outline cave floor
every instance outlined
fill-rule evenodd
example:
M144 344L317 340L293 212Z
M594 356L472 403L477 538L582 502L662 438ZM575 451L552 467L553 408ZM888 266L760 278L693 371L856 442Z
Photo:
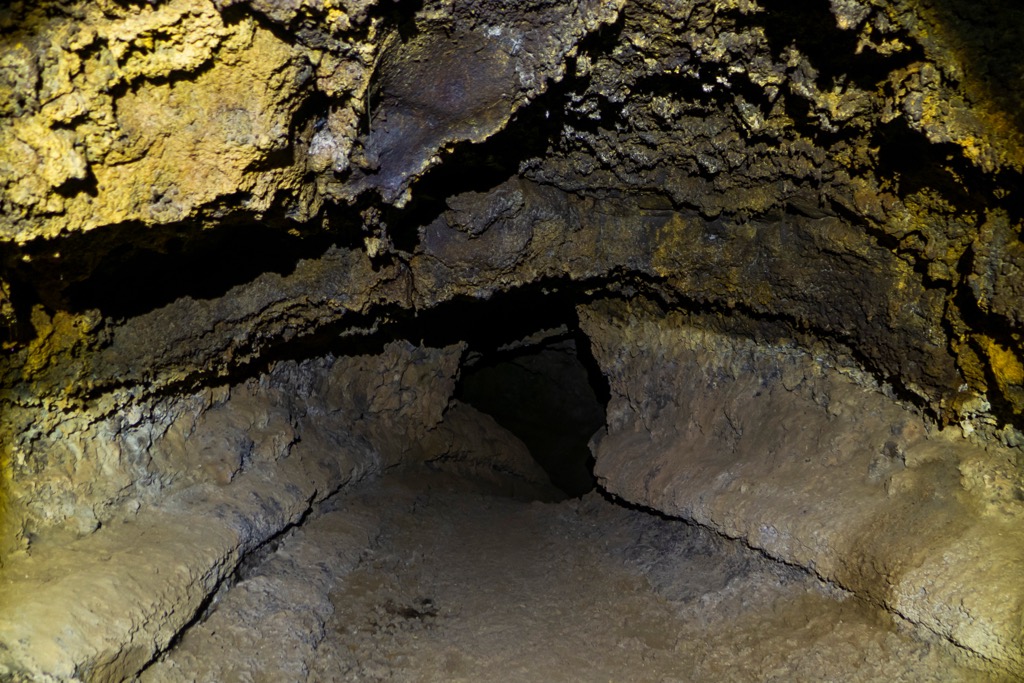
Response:
M142 674L142 681L825 681L994 681L964 665L947 648L795 568L770 561L754 551L698 527L616 505L596 493L554 504L506 496L495 485L422 469L385 476L334 498L322 512L287 534L250 563L173 648Z

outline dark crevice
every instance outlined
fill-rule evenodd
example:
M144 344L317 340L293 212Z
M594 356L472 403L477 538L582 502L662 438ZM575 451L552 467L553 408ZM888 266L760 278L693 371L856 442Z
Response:
M627 14L634 7L628 2L613 22L601 25L581 39L577 46L576 54L594 57L612 54L617 46L621 44L622 35L627 23ZM573 74L574 70L568 68L566 74Z
M933 0L929 4L934 10L941 30L947 34L939 38L951 44L957 56L963 62L966 81L972 84L1004 114L1011 120L1018 133L1024 133L1024 109L1021 105L1023 93L1020 84L1024 82L1024 59L1021 52L1021 45L1024 41L1024 6L1017 0L990 0L980 3L969 0Z
M567 79L559 83L549 83L547 91L515 113L503 129L479 143L466 141L458 143L444 157L443 162L430 169L412 184L412 199L402 208L380 205L381 219L397 250L407 253L414 253L419 239L419 228L428 225L448 210L447 198L469 192L486 192L517 175L528 160L545 156L557 143L562 127L566 95L571 86Z
M391 0L391 2L372 4L368 11L366 24L371 25L374 19L381 18L389 30L397 31L401 40L405 42L416 36L420 30L415 17L423 11L425 0Z
M542 467L548 472L553 484L570 496L579 496L594 488L589 439L604 423L604 411L611 394L609 388L589 349L589 341L579 328L576 305L595 296L588 290L596 283L578 283L565 280L540 283L493 295L488 301L464 296L417 314L394 306L361 315L352 315L313 334L264 351L256 362L231 368L226 376L218 373L200 374L158 390L153 396L176 395L211 382L235 384L268 371L276 362L332 355L336 357L378 354L390 343L401 339L435 349L464 341L475 362L466 367L456 397L490 415L524 442ZM514 345L544 329L558 331L542 340ZM376 327L378 320L392 321Z
M633 88L637 96L647 101L660 97L669 97L689 104L697 112L708 114L731 111L738 95L749 103L758 105L762 111L769 111L773 105L763 87L752 82L741 74L731 73L725 64L701 63L701 78L687 74L657 73L644 75L637 80ZM718 87L706 89L707 84L716 82L720 79L727 79L730 84L728 88Z
M978 330L1004 348L1015 352L1020 346L1020 330L1016 328L1005 317L982 311L966 279L975 271L975 254L972 246L965 253L958 263L958 270L963 284L957 288L950 303L956 308L963 323L971 330ZM1001 390L991 363L982 362L987 388L986 396L991 406L991 413L1000 422L999 426L1008 424L1020 429L1024 429L1024 415L1015 411L1013 402ZM967 341L971 349L979 359L987 360L989 355L972 336Z
M250 282L264 272L291 274L299 260L321 256L332 243L349 246L353 238L359 239L358 217L345 211L331 213L331 231L325 232L313 221L298 223L290 212L288 198L278 197L273 210L264 216L237 210L247 197L244 193L220 198L205 210L212 217L223 211L232 217L214 228L192 221L146 227L138 221L109 226L87 233L77 233L50 240L37 240L22 247L22 259L3 258L5 281L11 282L12 300L18 311L26 312L38 303L50 310L68 310L74 314L95 308L105 317L121 320L154 310L182 297L210 299L222 296L232 287ZM327 107L326 98L315 93L306 97L292 121L291 140L297 139L299 129ZM62 196L97 195L97 179L91 173L87 178L66 182L58 191ZM295 145L268 154L258 168L285 167L294 164ZM21 328L7 334L14 340L30 338L31 333ZM18 315L18 327L27 327L27 315ZM163 198L154 194L153 203L158 204Z
M787 64L786 52L792 47L804 55L812 68L814 85L820 91L827 92L837 88L852 87L871 94L896 71L924 59L924 49L907 35L893 36L910 48L894 54L884 55L872 50L858 50L858 31L840 29L828 3L822 0L797 5L780 0L766 0L761 4L765 11L752 15L733 15L732 19L738 26L762 29L773 59L780 64ZM792 90L780 100L798 135L812 140L823 149L850 138L850 129L841 123L828 130L820 124L821 117L810 100ZM762 103L763 110L767 111L763 89L753 84L745 84L743 94L749 101ZM735 90L740 80L724 71ZM810 78L812 74L791 74L791 78ZM729 102L718 101L718 108L727 107ZM702 64L703 70L712 65Z
M514 113L503 128L481 142L462 141L453 145L450 151L443 153L443 162L429 169L411 185L412 199L402 208L382 204L374 193L364 193L357 202L360 207L374 206L380 215L379 220L397 252L413 253L418 245L420 228L431 223L448 210L447 198L465 193L489 191L519 174L533 161L547 156L562 143L562 132L569 121L578 126L591 126L590 122L572 114L567 104L572 94L585 92L590 77L575 76L577 57L569 57L566 62L565 75L560 81L548 81L546 90ZM611 50L624 24L621 16L619 21L609 26L603 26L584 38L578 48L579 53L597 54ZM618 108L602 101L602 118L617 119L621 114Z
M296 521L286 523L283 527L249 550L242 553L232 571L221 578L200 603L192 617L178 630L164 647L156 651L151 659L141 666L135 675L136 679L162 658L165 653L174 650L189 631L207 620L214 611L219 600L232 587L245 578L246 573L259 564L280 545L293 530L303 525L317 506L311 503L302 513ZM339 492L340 488L329 494L321 505ZM90 679L89 672L82 672L85 679Z
M394 304L372 308L362 313L349 313L339 320L291 341L275 343L260 350L253 361L222 368L214 368L193 372L148 394L153 398L178 395L208 386L239 383L266 372L276 363L325 356L377 355L390 343L401 339L435 349L464 341L472 353L493 354L501 347L516 342L536 332L566 326L569 335L576 343L576 353L588 376L589 385L601 406L607 405L610 394L607 383L589 351L589 343L579 328L575 306L608 297L630 299L639 296L657 305L663 313L677 311L703 317L699 324L764 342L795 335L826 342L849 357L884 386L888 386L894 397L906 405L915 406L935 421L941 418L931 400L907 388L897 371L885 370L878 361L861 350L861 341L833 330L822 330L790 316L759 311L738 302L726 303L695 299L664 289L664 282L655 277L622 269L583 282L562 278L548 279L492 295L488 300L462 295L428 310L414 312ZM118 387L108 383L95 387L80 399L89 402ZM245 355L247 349L238 349L238 354Z
M136 12L142 10L151 8L154 3L152 0L113 0L114 4L119 5L124 8Z
M418 242L420 229L447 210L446 198L464 192L486 192L517 174L525 161L543 156L556 144L561 129L566 93L579 84L568 78L561 83L550 83L547 92L519 111L504 129L482 143L458 143L442 164L430 170L414 184L412 201L402 209L384 206L365 193L353 208L339 207L328 210L332 235L318 234L318 229L293 223L283 207L280 216L257 217L234 214L230 224L207 230L203 225L186 223L144 228L135 222L88 233L88 241L79 234L28 245L24 250L31 260L8 262L5 280L12 284L12 298L19 311L26 312L39 302L48 309L78 312L97 308L105 318L123 319L149 312L180 298L213 299L267 271L284 275L293 271L299 259L320 256L331 243L361 249L363 236L376 227L364 221L367 209L375 209L380 230L385 231L398 252L413 253ZM291 137L328 109L327 98L314 92L305 100L293 120ZM94 177L69 183L61 190L69 194L96 194ZM606 26L586 41L592 46L607 45L616 28ZM289 165L295 149L290 146L266 161L264 165ZM230 23L250 14L249 8L239 6L225 9L225 20ZM8 330L8 339L27 339L33 335L29 329ZM259 21L278 32L282 27L256 12ZM408 14L393 7L389 14L395 21ZM29 327L27 315L18 315L18 327ZM283 226L307 235L300 238L286 233Z
M41 298L32 283L24 279L18 271L17 265L22 261L8 245L0 244L0 280L8 285L9 293L9 305L14 315L0 323L0 343L26 344L37 335L30 321L32 308L41 303Z
M489 299L461 296L425 311L411 311L394 304L374 307L362 313L350 313L332 324L286 342L277 342L260 350L254 360L224 368L215 367L191 372L177 380L153 389L146 395L153 399L177 396L209 386L235 385L268 372L277 362L298 362L327 355L340 356L377 355L391 342L402 340L432 348L439 348L466 341L470 350L485 351L518 341L537 331L566 325L575 339L581 339L575 305L593 300L606 290L604 277L587 281L552 279L495 294ZM602 406L606 404L609 391L586 345L580 343L580 357ZM105 382L79 395L79 400L90 403L121 385ZM618 288L628 286L629 276L616 277ZM124 385L133 385L139 380L125 379ZM236 355L244 356L248 349L238 349Z
M280 229L260 224L226 226L213 230L179 227L165 230L151 242L152 247L129 243L115 246L94 265L88 278L68 286L64 294L70 311L98 310L106 317L117 319L129 318L157 309L179 298L214 299L225 295L232 287L252 281L264 273L291 274L301 259L319 257L333 242L331 235L295 237ZM74 238L68 238L60 249L69 254L75 254ZM74 269L63 258L51 265Z
M571 331L579 361L587 372L590 386L599 404L606 407L611 399L611 390L607 376L603 373L597 360L593 354L593 349L589 338L579 327L577 318L577 325Z
M822 149L828 149L837 143L849 141L850 131L842 126L836 126L834 131L830 131L822 127L821 118L813 108L813 103L805 97L790 91L789 95L781 96L782 107L787 117L793 122L792 127L797 136L806 138Z
M899 37L902 43L911 48L892 55L884 55L869 49L858 52L859 35L857 31L840 29L827 0L815 0L811 2L794 3L783 0L762 0L761 5L765 11L748 18L738 17L737 23L749 23L753 21L764 28L764 35L776 60L784 63L783 54L791 46L807 57L817 73L816 84L819 89L828 91L837 85L851 83L862 90L872 91L889 77L890 73L924 58L923 48L904 34Z
M934 143L928 140L923 133L913 130L902 117L876 127L871 146L878 148L878 163L875 171L879 178L891 181L900 197L904 199L911 195L926 189L937 191L946 199L955 203L960 211L982 212L985 207L985 200L979 193L993 182L991 177L985 174L963 156L963 149L954 143Z
M331 245L361 246L359 218L352 210L331 211L327 231L318 219L300 224L289 217L281 201L278 209L263 217L236 214L213 229L195 221L153 226L130 221L86 233L76 233L49 240L36 240L23 246L18 257L2 255L3 279L11 284L13 303L19 311L27 311L39 303L50 311L63 310L76 313L97 309L103 317L121 320L156 310L179 298L210 299L221 297L233 287L249 283L264 273L291 274L300 260L320 257Z
M1010 224L1018 226L1024 225L1024 173L1015 170L1005 169L998 173L993 185L1002 189L1003 196L1000 200L999 207L1006 211ZM1018 238L1024 243L1024 231L1018 231Z
M83 193L93 198L98 197L98 181L90 166L87 170L84 178L72 178L55 188L55 192L59 195L66 198L70 198Z

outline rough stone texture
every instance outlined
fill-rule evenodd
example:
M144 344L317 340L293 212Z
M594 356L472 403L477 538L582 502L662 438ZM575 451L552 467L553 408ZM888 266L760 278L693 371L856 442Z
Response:
M565 70L565 58L585 35L616 19L623 0L575 0L563 3L483 1L464 0L432 6L430 20L419 25L419 33L410 39L387 40L376 71L379 104L372 105L359 164L362 168L340 193L352 197L368 188L377 189L384 201L401 205L410 199L409 187L414 178L439 161L438 153L455 142L481 142L503 128L516 111L546 89L550 80L560 80Z
M650 297L698 327L775 349L782 338L811 355L814 367L845 367L888 392L886 411L916 411L927 432L958 428L971 440L909 473L911 490L956 491L963 535L979 515L990 526L1017 494L1024 425L1024 254L1021 240L1024 167L1019 8L1011 1L978 5L962 0L681 0L547 1L197 0L62 2L10 3L0 9L0 563L8 567L56 542L83 542L188 488L274 470L301 444L332 448L333 421L300 420L291 390L259 384L300 362L316 400L415 424L415 434L341 412L337 428L366 440L385 464L419 458L445 440L438 425L459 358L453 349L432 360L399 346L370 361L385 340L445 335L444 347L468 336L478 309L518 292L526 320L555 296L583 303L603 294ZM904 560L891 577L863 566L845 579L867 595L1005 662L1015 661L1003 628L1015 602L988 606L984 585L970 599L977 629L943 610L972 586L949 582L930 608L897 587L924 584ZM371 390L364 397L332 382L334 351ZM977 561L969 571L993 571L992 587L1020 574L1018 565ZM925 529L955 508L934 502L920 506ZM728 430L708 436L707 451L733 448ZM949 487L958 470L968 493ZM844 559L832 553L837 581Z
M975 295L969 283L989 272L977 257L986 233L1001 235L1002 245L1018 243L1021 146L1020 106L1006 104L1019 98L1020 89L981 85L997 80L992 57L982 57L989 70L970 63L987 39L996 55L1016 48L1021 22L1011 4L993 6L985 19L954 2L833 3L829 14L824 2L800 6L779 2L694 2L627 4L617 31L577 60L577 78L569 82L564 118L553 154L524 164L526 176L570 190L616 196L630 192L664 197L677 207L695 207L703 217L743 225L749 218L780 213L817 217L834 216L850 226L842 249L862 254L876 249L889 252L886 271L905 274L928 293L925 301L910 303L919 328L905 352L930 356L926 363L882 370L928 398L936 412L960 413L959 386L1004 406L998 411L1006 421L1021 413L1016 383L1021 366L1020 327L1011 321L1013 305L995 310L988 298ZM771 295L754 280L738 276L728 295L735 305L755 305ZM830 298L805 287L804 295L846 317L858 302L848 297ZM952 351L961 379L950 382L948 351ZM1001 68L1016 73L1020 59L1008 56ZM1011 265L997 279L1019 282ZM865 353L875 353L875 343L856 344ZM875 319L873 335L887 326ZM775 295L773 309L788 298ZM687 254L672 244L673 256Z
M772 562L754 550L695 525L617 506L595 493L582 499L545 504L495 495L487 484L411 467L338 497L328 513L289 535L219 598L208 617L141 677L145 683L185 681L278 680L465 683L707 680L752 683L766 680L937 683L1002 683L1000 678L970 669L935 637L887 622L878 610L795 568Z
M199 217L221 218L227 209L256 215L284 206L296 216L314 215L320 207L316 186L303 183L305 172L345 173L354 141L362 133L362 171L339 194L351 197L367 187L378 187L389 202L403 196L412 178L434 162L444 146L463 140L482 140L502 127L514 111L535 97L564 72L564 58L585 34L614 19L623 0L556 3L439 3L423 13L414 39L397 39L397 28L369 15L373 3L247 2L256 13L238 12L239 1L175 0L138 6L108 2L5 10L2 94L5 104L0 112L0 205L4 206L0 240L17 243L129 222L154 226ZM374 75L381 93L375 105L367 93ZM295 116L305 103L322 109ZM370 130L359 130L365 117ZM280 39L293 34L294 44Z
M29 10L4 38L6 117L0 125L3 240L17 243L120 223L157 224L181 220L223 199L257 213L269 209L279 193L298 192L303 168L274 160L292 149L292 120L314 73L304 54L280 40L249 16L227 21L209 1L177 0L133 9L110 3L84 3L50 17L44 8Z
M960 646L1019 674L1023 669L1024 592L1020 579L1024 567L1024 483L1016 453L994 445L982 450L949 430L936 434L919 415L896 404L877 387L864 386L861 374L829 365L790 345L762 344L688 327L677 315L657 316L653 305L599 304L585 310L581 323L594 342L594 352L611 385L607 432L594 438L595 474L605 489L629 501L704 524L789 563L799 565L944 636Z
M723 297L688 276L691 243L666 230L654 274L675 281L683 297L709 305L738 306L755 316L788 316L793 327L860 348L875 371L916 394L942 419L966 417L987 401L999 424L1018 420L1022 370L1016 259L1020 218L1012 207L1019 176L1013 126L996 124L996 110L1015 96L976 86L963 69L972 44L1008 44L1012 30L995 42L984 24L911 3L822 3L799 11L749 2L518 5L513 15L501 4L436 3L414 16L376 14L371 3L187 3L183 0L133 10L112 3L51 14L17 7L5 15L10 102L4 129L12 135L38 118L38 148L82 148L89 175L124 174L101 191L87 178L73 181L74 153L44 154L53 164L10 163L10 187L39 187L10 206L0 302L11 343L20 348L45 335L47 319L71 315L65 326L80 329L85 357L121 329L116 315L69 309L62 282L86 280L104 257L145 242L154 225L268 215L315 216L324 195L352 198L364 187L381 187L392 200L457 140L482 140L504 126L523 143L501 164L602 203L629 193L645 197L610 213L670 208L695 221L718 217L710 232L741 237L720 242L723 261L708 267L730 285ZM349 309L301 305L325 283L314 277L282 292L290 323L253 332L221 328L226 339L242 335L258 355L262 340L288 338L342 319ZM505 192L488 199L453 201L448 222L470 230L462 262L474 264L491 240L476 239L485 226L458 214L470 211L524 222ZM795 282L800 295L774 292L757 267L728 271L774 241L781 260L800 263L815 283ZM415 231L419 212L382 216L376 210L362 212L369 255L404 261L389 242L396 231ZM844 272L859 261L889 283L856 300L847 292L819 291L821 272ZM789 233L756 235L782 211L788 223L828 218L797 256L788 254ZM53 66L45 81L87 103L88 116L64 120L47 108L54 93L35 89L43 65ZM124 327L123 338L192 323L195 312L183 308ZM635 269L629 229L602 240L610 269ZM238 362L229 348L216 344L181 354L191 369ZM161 363L140 342L110 371L118 375ZM417 100L416 87L438 82L469 99ZM515 86L489 95L497 64L515 64ZM92 358L82 378L50 378L33 394L90 382ZM458 69L438 68L441 35L451 36ZM104 238L76 244L66 236L92 225L109 225ZM138 158L88 152L89 144L135 148ZM556 263L577 280L590 275L586 251L574 264ZM862 311L863 302L902 301L903 311ZM352 154L381 165L369 173L349 169ZM524 278L505 275L483 292L520 285ZM218 315L241 294L236 290L203 313ZM498 119L478 116L496 96L502 103ZM244 107L225 107L225 93L244 93ZM408 307L402 292L390 291L377 299ZM103 78L89 80L90 59L106 65ZM324 219L340 232L354 229L336 215ZM523 250L502 237L506 261ZM552 206L562 221L574 221L571 208ZM416 306L447 298L442 293L417 297ZM30 313L36 295L46 299L43 313ZM536 101L518 124L508 116ZM457 167L465 157L457 152L441 156ZM307 223L277 228L315 233ZM449 113L431 124L441 100ZM167 236L154 237L157 252L166 249ZM376 274L350 278L368 287ZM418 292L442 286L432 277ZM185 232L186 246L202 232ZM359 122L371 111L365 136ZM536 261L535 249L517 258Z
M309 680L319 671L327 681L340 675L324 662L336 636L338 594L351 571L363 563L384 532L382 526L392 512L373 495L382 488L371 484L368 489L340 495L327 503L325 512L279 539L249 561L230 587L226 586L216 595L201 623L189 629L180 643L142 674L141 681L258 679L262 680ZM455 403L437 429L442 444L427 462L429 470L415 466L407 476L412 479L445 479L436 473L470 478L479 489L497 495L525 499L552 498L555 492L521 443L491 419L468 406Z
M103 523L162 496L166 489L208 479L229 481L239 469L264 465L286 457L303 431L308 444L314 435L347 429L372 443L387 465L400 461L414 448L411 444L439 422L453 388L460 353L453 347L443 362L434 363L428 351L418 356L402 345L393 346L381 357L345 359L338 364L309 362L289 377L294 362L278 366L268 379L253 378L232 392L223 386L169 398L137 398L132 410L118 410L116 400L131 400L131 392L109 394L96 404L83 407L44 405L41 418L39 406L31 404L4 414L23 425L13 446L15 472L7 523L16 525L19 546L26 547L41 529L57 527L77 534L88 533ZM393 426L407 420L421 427L419 432L406 432ZM308 416L309 411L327 410L331 418L317 421ZM211 453L227 461L211 463ZM322 445L329 446L330 438L317 437ZM324 406L309 410L302 403ZM25 458L28 452L39 452L36 458Z
M245 556L302 519L319 503L351 481L403 462L457 456L460 433L450 427L434 437L453 390L461 347L433 351L395 342L376 354L280 363L263 376L186 401L178 398L175 412L158 401L149 413L119 414L86 430L81 442L56 442L47 447L57 465L67 468L77 443L82 464L72 478L41 470L25 494L35 522L60 514L74 532L95 531L74 541L47 533L19 553L7 556L0 593L1 674L35 680L117 681L131 676L168 645Z
M254 570L244 573L232 587L211 606L212 613L197 627L191 628L171 655L142 672L141 681L202 680L206 681L249 680L307 681L318 647L327 634L325 627L334 611L330 598L331 590L358 562L363 552L380 533L379 522L370 511L347 507L318 518L282 539L280 547ZM268 653L279 653L278 657L268 657Z
M452 401L441 423L429 434L424 446L429 456L425 460L431 468L469 478L481 484L489 484L502 495L534 500L558 500L564 495L552 486L550 478L521 440L500 425L489 415L458 401Z
M0 671L6 679L18 681L119 681L131 677L174 639L245 556L289 526L300 522L319 493L337 489L356 471L372 468L374 453L363 449L319 451L240 476L226 489L211 483L166 498L159 508L145 510L128 521L109 526L75 543L39 548L30 555L8 559L0 595L0 637L5 646L0 656Z

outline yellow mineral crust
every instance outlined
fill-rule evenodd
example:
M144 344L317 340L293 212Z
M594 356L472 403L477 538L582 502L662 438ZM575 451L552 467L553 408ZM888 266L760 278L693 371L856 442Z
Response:
M267 209L276 192L296 187L304 165L293 163L293 155L269 156L289 150L291 117L302 99L295 96L311 77L311 68L295 48L284 43L250 17L228 25L209 1L179 0L155 7L142 6L136 13L111 18L94 7L83 24L57 19L29 27L5 39L0 60L8 69L30 72L40 64L38 102L28 102L22 115L0 119L0 199L8 209L0 220L0 241L22 242L131 221L158 224L191 218L198 209L228 195L244 194L243 207L256 212ZM43 52L27 48L32 41L49 41Z

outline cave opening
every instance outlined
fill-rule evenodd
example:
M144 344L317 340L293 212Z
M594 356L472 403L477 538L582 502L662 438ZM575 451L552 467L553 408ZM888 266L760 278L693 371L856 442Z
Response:
M608 383L590 349L590 341L580 328L576 305L594 297L583 284L551 280L536 285L498 293L487 300L460 298L385 331L436 346L462 342L467 344L453 398L494 418L497 423L521 440L556 488L572 499L595 489L590 439L605 425L605 412L610 396Z
M590 438L605 424L605 409L592 382L593 375L581 359L578 338L563 328L546 332L552 336L518 347L502 347L492 354L472 354L463 367L456 397L490 416L522 441L556 487L570 497L578 497L594 489L593 458L589 448Z

